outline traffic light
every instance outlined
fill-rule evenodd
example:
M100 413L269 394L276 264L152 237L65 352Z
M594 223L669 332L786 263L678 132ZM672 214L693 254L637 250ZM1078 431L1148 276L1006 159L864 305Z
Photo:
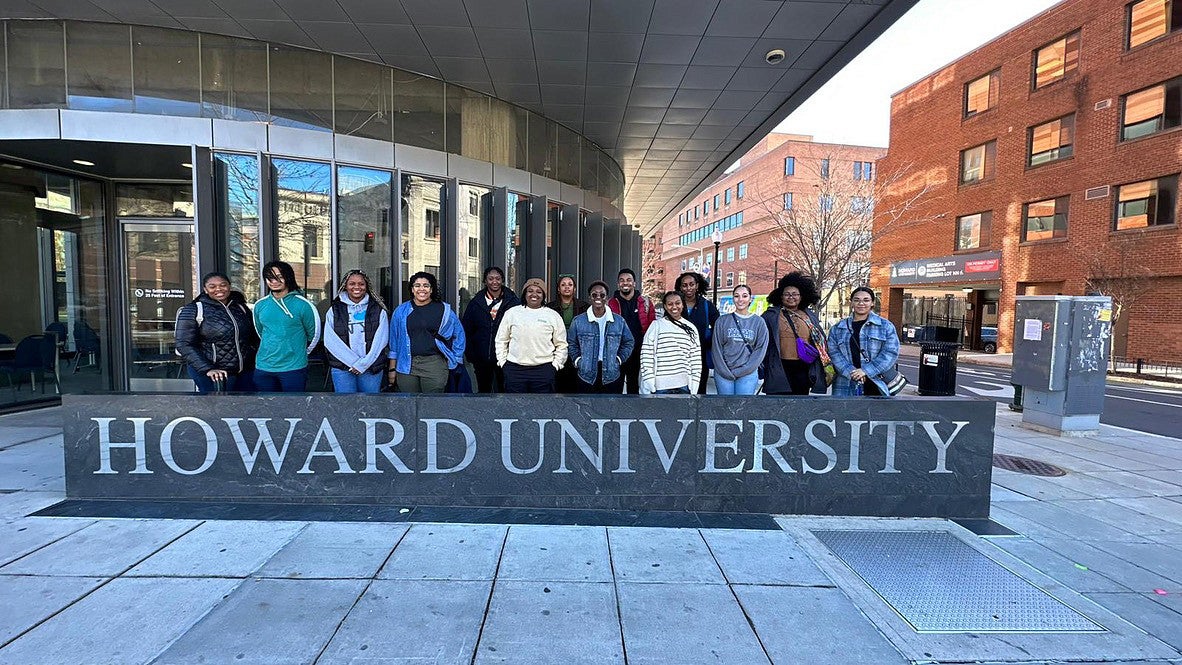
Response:
M365 253L373 253L375 250L375 233L371 231L365 234L364 240L363 249Z

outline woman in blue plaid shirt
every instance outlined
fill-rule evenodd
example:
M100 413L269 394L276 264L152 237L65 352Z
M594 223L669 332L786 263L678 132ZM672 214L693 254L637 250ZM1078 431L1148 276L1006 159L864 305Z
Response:
M894 325L871 311L875 302L875 293L868 287L862 286L855 289L850 296L851 316L840 321L831 328L828 339L828 352L837 374L833 386L833 396L873 395L889 396L883 377L884 373L892 374L898 360L900 344Z

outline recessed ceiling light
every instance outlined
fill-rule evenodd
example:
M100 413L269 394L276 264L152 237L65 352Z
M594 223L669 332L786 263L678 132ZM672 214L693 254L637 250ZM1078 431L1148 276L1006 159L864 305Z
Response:
M191 169L192 168L192 164L187 162L180 163L182 167Z
M91 167L95 166L95 163L90 161L78 159L74 159L72 163L82 166Z
M774 65L778 64L784 60L786 56L784 49L771 49L765 55L765 61L770 65Z

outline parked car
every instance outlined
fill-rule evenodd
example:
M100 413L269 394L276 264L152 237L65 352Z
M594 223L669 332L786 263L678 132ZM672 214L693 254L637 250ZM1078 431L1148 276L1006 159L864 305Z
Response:
M998 328L994 326L982 326L980 336L984 352L989 353L997 353Z

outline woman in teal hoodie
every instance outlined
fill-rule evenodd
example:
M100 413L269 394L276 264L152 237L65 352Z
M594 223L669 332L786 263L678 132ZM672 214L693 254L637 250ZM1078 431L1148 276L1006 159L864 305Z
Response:
M318 314L313 304L303 296L296 283L293 267L284 261L270 261L263 267L262 276L269 294L255 304L253 311L254 324L260 339L254 378L258 392L302 392L305 388L308 355L317 345L321 332Z

